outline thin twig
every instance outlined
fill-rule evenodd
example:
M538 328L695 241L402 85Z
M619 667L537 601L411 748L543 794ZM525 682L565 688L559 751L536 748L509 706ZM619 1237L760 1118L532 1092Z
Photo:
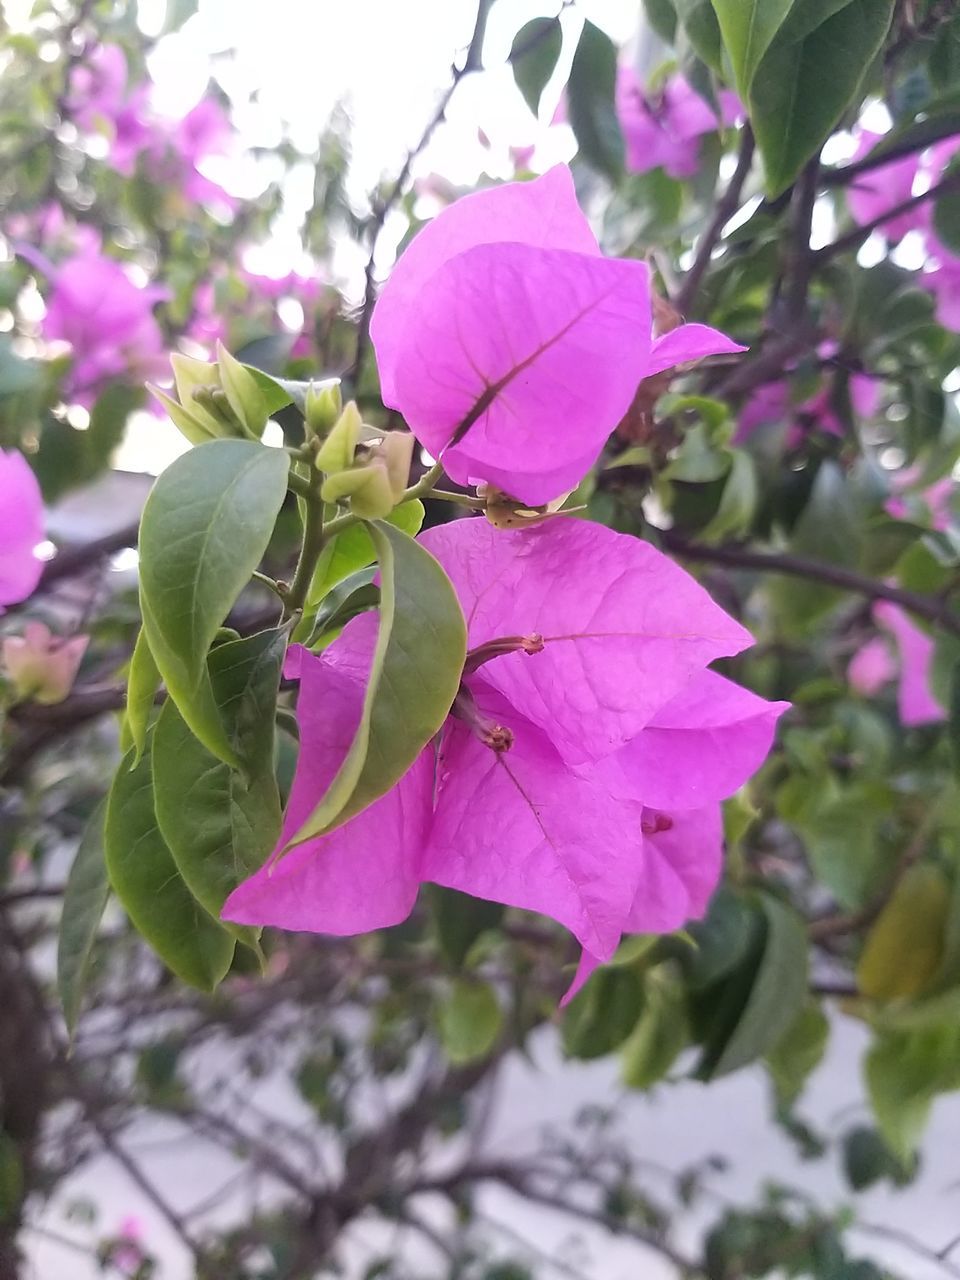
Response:
M369 330L377 294L376 273L376 254L380 237L388 217L404 194L414 163L427 147L434 133L443 120L452 98L461 81L470 74L482 69L482 51L488 14L494 0L479 0L474 28L463 66L452 66L452 78L416 144L408 153L399 174L385 197L376 207L369 227L370 249L365 271L364 297L359 318L354 358L344 377L354 388L358 383L369 344Z
M900 202L866 223L860 225L812 254L813 263L816 268L847 250L858 248L869 236L872 232L880 228L885 224L937 198L960 190L960 173L954 173L925 191Z
M703 277L710 263L713 251L719 241L723 228L738 209L744 184L751 167L754 151L754 136L750 125L746 124L741 132L739 153L736 168L718 204L713 218L700 240L693 263L684 278L674 303L681 313L686 313L692 305Z
M813 581L874 599L887 600L956 636L960 636L960 616L947 611L942 601L863 575L853 570L785 553L758 551L739 545L709 546L688 541L670 530L660 532L660 540L665 547L682 558L699 562L719 564L735 569L750 569L768 573L780 573Z

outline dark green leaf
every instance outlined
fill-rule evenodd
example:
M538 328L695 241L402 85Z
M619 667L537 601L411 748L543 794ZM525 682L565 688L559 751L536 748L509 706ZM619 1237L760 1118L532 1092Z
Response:
M466 627L456 594L438 562L418 543L385 521L366 522L378 557L381 585L378 635L359 722L350 749L328 789L290 844L297 844L346 821L393 787L444 722L458 689L466 652Z
M562 47L562 28L558 17L546 18L535 18L523 26L514 38L509 57L516 83L532 113L536 116L539 111L540 98L555 69Z
M67 1030L71 1037L77 1023L96 936L109 893L109 883L104 853L104 829L106 805L101 803L91 817L80 843L68 876L63 901L58 942L57 969L57 984Z
M159 717L153 738L153 765L157 821L184 883L205 910L217 920L224 901L237 884L262 866L278 840L281 818L280 803L274 768L274 726L277 695L287 636L282 630L272 630L215 647L209 659L212 688L232 746L243 767L235 770L211 754L192 734L174 705L168 701ZM251 931L243 930L241 937L249 939Z
M850 0L819 25L809 31L805 6L795 5L790 22L784 22L753 75L749 97L750 116L765 166L768 192L775 196L789 186L809 159L815 156L849 105L855 100L871 62L883 44L894 11L894 0Z
M647 1089L665 1076L689 1041L689 1029L684 988L668 966L659 966L647 975L644 989L645 1001L639 1020L622 1048L621 1068L624 1084L633 1089Z
M380 602L380 588L374 582L376 571L375 565L357 571L337 584L327 593L316 612L308 645L316 651L320 646L316 642L322 637L325 645L331 642L351 618L377 607Z
M235 948L234 938L202 909L181 878L173 857L160 832L155 813L150 739L138 764L134 767L132 750L121 761L108 799L105 828L106 863L111 885L135 927L165 963L186 984L212 992L229 969Z
M249 441L219 440L197 447L175 461L159 478L145 505L140 534L141 601L144 627L157 666L176 705L193 732L212 753L232 764L237 761L228 741L210 687L206 658L214 637L265 552L286 491L289 462L284 452Z
M644 976L632 968L605 967L597 970L570 1003L564 1014L562 1029L564 1050L571 1058L590 1059L604 1056L624 1043L636 1026L644 1006Z
M471 979L462 979L454 982L449 993L437 1007L437 1022L441 1043L448 1058L455 1065L461 1065L486 1057L495 1046L503 1024L503 1014L495 992L490 985Z
M677 19L676 10L672 0L643 0L643 7L650 25L659 37L668 44L672 44L675 40Z
M936 198L933 203L933 223L936 234L945 247L955 253L960 255L960 192L954 191ZM960 172L960 164L955 162L948 167L945 175L955 179Z
M610 38L590 21L586 21L574 56L567 88L569 119L583 158L594 168L616 183L622 175L624 166L624 142L615 107L615 94L617 70L617 51Z
M721 33L716 14L710 0L674 0L674 6L679 20L694 51L702 61L715 71L720 72L722 68L722 46Z
M725 46L729 54L734 71L738 91L743 99L747 99L754 73L763 56L796 0L712 0Z
M800 1095L810 1075L823 1059L829 1036L829 1023L819 1003L810 999L802 1008L793 1023L766 1056L766 1064L773 1083L778 1105L788 1109L793 1107Z
M504 908L502 904L481 900L460 892L437 885L430 885L428 888L434 926L440 946L447 960L453 967L458 968L463 964L474 943L485 931L496 928L503 916Z

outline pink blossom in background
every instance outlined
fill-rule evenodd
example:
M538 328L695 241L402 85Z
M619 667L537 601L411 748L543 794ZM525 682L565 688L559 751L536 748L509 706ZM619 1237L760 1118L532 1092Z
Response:
M928 251L932 252L933 267L916 275L918 283L929 290L934 296L937 323L954 332L960 332L960 258L953 256L931 237L928 240Z
M910 494L920 477L920 470L917 465L897 472L891 479L891 486L895 494L887 500L884 506L887 513L897 519L918 519L927 521L934 530L943 531L949 527L952 517L951 500L955 490L955 484L951 476L944 477L914 494ZM916 510L921 503L923 510Z
M798 447L812 428L842 438L846 429L834 406L832 381L828 379L812 396L799 403L792 402L789 383L785 378L758 386L739 410L734 443L743 443L761 426L788 423L788 428L784 443L790 449ZM852 408L858 417L868 419L876 415L882 396L881 381L868 374L856 372L849 375L847 385Z
M91 133L111 127L126 100L128 72L125 54L119 46L107 44L97 46L86 58L72 69L65 104L66 111L79 130Z
M128 1275L134 1275L144 1261L144 1252L141 1242L144 1236L144 1227L140 1218L134 1215L128 1215L121 1222L117 1232L117 1237L111 1252L111 1260L115 1266Z
M744 350L721 333L701 325L683 325L653 342L649 270L645 262L605 259L577 202L569 168L559 165L535 181L510 183L464 197L427 224L399 259L374 310L370 333L376 351L384 403L402 413L418 441L443 461L450 478L462 483L488 482L521 501L540 505L575 487L595 461L607 437L628 409L640 380L666 368L713 353Z
M909 727L946 719L946 712L934 696L931 685L934 642L909 616L900 606L888 601L878 601L873 607L873 617L878 626L887 632L896 646L898 661L892 656L889 645L882 637L875 637L855 654L848 669L848 678L853 688L870 697L892 679L898 678L897 700L899 717L903 725Z
M859 225L866 225L890 209L911 197L919 166L919 157L914 153L869 170L855 177L845 188L848 207L853 218ZM891 240L900 240L908 231L924 226L928 217L928 208L922 205L917 209L885 222L881 230ZM883 135L863 130L851 163L864 159L883 139Z
M144 164L147 175L153 182L170 186L190 202L219 204L231 211L237 207L238 201L218 184L204 175L198 166L207 158L228 154L234 137L234 131L226 112L216 100L208 97L203 99L179 121L159 121L154 127L151 139L144 153Z
M74 360L64 390L77 403L91 407L105 383L121 377L138 383L149 378L163 377L166 367L164 338L153 314L154 305L169 296L165 288L153 285L139 287L119 263L91 245L53 268L53 284L41 330L45 339L69 342Z
M526 644L470 670L445 727L393 790L335 831L301 844L239 886L224 905L224 919L346 936L398 923L410 913L421 882L432 881L482 898L544 913L567 927L585 948L586 970L610 958L624 931L666 931L702 914L720 873L722 843L719 805L763 762L784 704L767 702L706 669L709 661L747 648L752 639L691 577L648 544L590 523L562 519L533 530L501 532L476 518L432 528L419 539L450 575L467 618L471 651L506 636L526 638ZM349 745L357 721L377 627L372 614L352 621L321 658L295 648L286 673L299 676L300 759L278 850L291 839L322 796Z
M18 452L0 450L0 608L23 601L34 591L42 571L42 562L36 557L35 550L45 536L42 498L35 475L23 455Z
M63 701L72 689L80 664L89 642L89 636L79 635L65 640L51 635L49 628L41 622L28 622L22 635L5 636L0 643L0 655L4 672L20 700L32 700L45 705L51 705Z
M744 112L737 96L728 90L721 90L719 97L721 115L720 120L705 100L680 76L673 76L658 94L646 94L632 67L622 64L618 71L616 90L616 109L624 136L627 169L634 173L643 173L660 166L671 176L678 179L692 177L699 165L700 140L703 136L735 122Z

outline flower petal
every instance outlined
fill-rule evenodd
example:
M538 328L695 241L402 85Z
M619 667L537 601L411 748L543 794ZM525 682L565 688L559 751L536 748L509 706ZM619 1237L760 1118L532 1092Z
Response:
M769 752L778 718L791 704L784 702L770 702L709 670L696 674L678 695L656 713L648 725L617 755L634 794L656 809L688 809L714 803L733 794L758 768Z
M274 926L290 930L349 935L393 925L405 919L414 905L420 881L419 860L429 827L434 770L433 752L427 749L394 789L333 833L306 842L276 861L272 858L229 896L222 912L223 918L237 923ZM360 712L363 686L304 650L299 653L301 686L297 709L302 747L278 850L297 831L327 787L350 744Z
M442 456L449 476L460 482L486 479L522 501L539 505L574 487L582 477L583 457L594 458L629 406L645 372L650 346L649 270L644 263L502 242L477 246L450 259L431 276L405 310L405 338L398 342L393 394L384 393L385 402L402 412L415 435L434 456Z
M748 349L744 346L736 343L719 331L708 326L696 323L678 326L654 341L644 376L648 377L656 373L679 365L698 360L710 355L739 353Z
M514 732L513 748L500 754L485 746L464 724L451 719L445 732L439 766L439 788L434 825L423 863L423 878L487 900L540 912L562 923L594 954L609 959L619 940L641 868L641 805L613 799L601 766L572 771L554 749L546 733L521 715L480 680L470 685L480 710Z
M28 597L36 587L42 571L42 562L35 557L35 548L44 538L43 504L38 483L30 466L19 452L0 450L0 606L17 603Z
M946 712L933 695L931 681L934 647L934 641L915 624L902 608L888 601L878 601L873 608L873 616L876 622L892 634L899 648L901 669L898 693L898 706L901 722L907 726L946 720Z
M569 167L560 164L535 181L506 184L466 196L441 213L416 236L397 261L377 303L369 332L376 351L384 402L392 405L396 396L395 381L400 349L405 346L410 310L430 277L449 259L477 245L501 241L567 250L598 257L600 251L594 236L578 204Z
M507 635L538 633L546 640L542 654L507 654L484 667L484 678L545 732L562 757L573 764L596 759L619 749L639 732L662 706L680 692L692 675L718 657L732 655L753 643L750 634L719 607L693 578L646 542L575 518L558 518L532 530L502 531L479 519L460 520L428 530L420 538L452 579L468 622L470 647Z

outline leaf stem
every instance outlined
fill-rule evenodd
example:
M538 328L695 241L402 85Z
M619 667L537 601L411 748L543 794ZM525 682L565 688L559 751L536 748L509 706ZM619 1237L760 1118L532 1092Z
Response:
M308 486L304 508L304 536L294 577L284 602L284 618L289 618L303 609L316 566L335 521L325 529L323 515L324 507L317 494Z

